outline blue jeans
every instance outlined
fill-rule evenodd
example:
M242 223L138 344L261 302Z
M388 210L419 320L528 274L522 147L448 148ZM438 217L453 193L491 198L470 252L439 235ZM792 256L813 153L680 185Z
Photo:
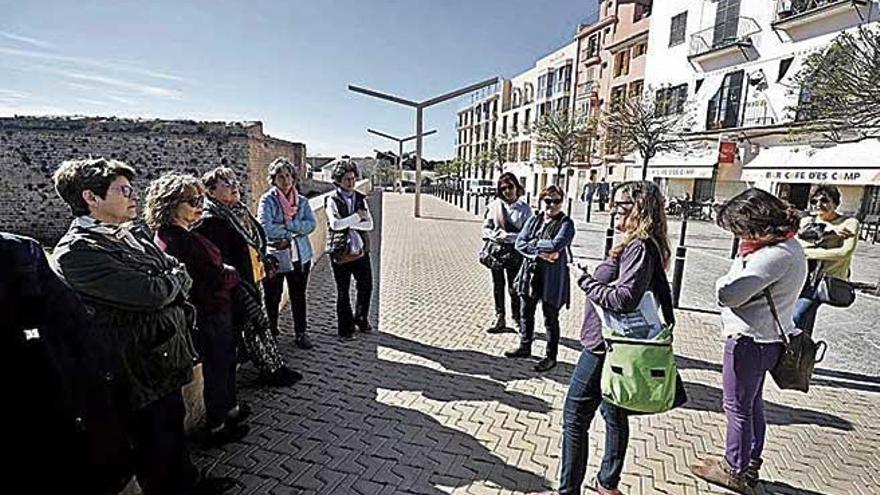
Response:
M602 400L600 385L604 354L597 354L584 350L581 355L572 376L564 407L561 477L559 491L560 495L580 494L586 472L589 445L588 440L589 429L597 409L601 406L602 414L606 424L606 440L603 458L597 479L604 488L615 489L619 483L629 438L628 416L626 411Z
M812 335L818 308L822 303L810 297L801 297L796 302L793 314L793 319L795 326L810 335Z

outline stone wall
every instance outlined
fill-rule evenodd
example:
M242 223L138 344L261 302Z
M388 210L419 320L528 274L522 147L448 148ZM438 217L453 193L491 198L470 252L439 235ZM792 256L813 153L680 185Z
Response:
M199 175L221 164L234 169L243 183L244 200L253 206L266 185L266 165L276 156L285 155L305 170L305 145L265 136L260 122L238 123L118 119L110 118L55 118L17 117L0 119L0 229L36 238L48 245L53 245L66 229L71 219L70 211L54 192L50 176L62 161L67 159L102 156L121 160L133 166L139 172L133 184L142 192L152 180L165 172L176 171Z

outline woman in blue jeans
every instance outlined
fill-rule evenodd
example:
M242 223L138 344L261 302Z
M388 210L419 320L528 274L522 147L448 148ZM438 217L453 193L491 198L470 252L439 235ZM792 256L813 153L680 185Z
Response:
M723 406L727 420L725 456L721 457L708 457L690 469L700 478L739 493L750 494L758 481L766 430L762 394L766 372L775 366L781 356L782 342L779 326L788 334L797 334L792 317L798 294L806 278L806 261L803 248L794 237L798 229L799 213L768 192L752 187L724 203L718 212L718 225L741 239L738 253L728 273L716 281L717 300L721 308L721 320L725 342L722 369ZM777 311L779 323L770 308L771 300Z
M584 273L577 282L586 295L587 301L581 335L583 350L572 376L564 407L560 494L580 494L587 467L589 427L599 407L606 424L605 449L600 471L591 486L597 493L609 495L622 493L617 489L623 468L629 436L628 415L626 411L602 400L600 384L606 346L602 336L602 324L594 305L617 312L630 312L635 310L646 292L668 296L669 288L664 272L670 257L664 201L661 193L655 184L643 180L622 183L613 191L611 212L615 215L615 227L622 235L622 239L592 274Z

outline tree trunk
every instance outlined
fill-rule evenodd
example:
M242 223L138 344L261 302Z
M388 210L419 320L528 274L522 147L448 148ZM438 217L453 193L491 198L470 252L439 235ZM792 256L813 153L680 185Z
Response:
M646 156L643 159L642 178L643 182L647 180L647 173L650 157Z

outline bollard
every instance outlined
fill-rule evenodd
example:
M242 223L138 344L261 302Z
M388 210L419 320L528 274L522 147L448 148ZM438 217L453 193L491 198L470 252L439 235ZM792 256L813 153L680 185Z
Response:
M591 216L592 202L591 200L587 202L586 207L586 221L588 224L591 220Z
M466 206L464 209L467 211L471 210L470 209L471 197L470 195L466 195L465 198Z
M730 255L730 259L734 259L739 251L740 239L738 236L734 236Z
M474 197L474 214L477 216L479 216L479 204L480 196L478 195Z
M687 225L687 215L686 211L682 213L682 220L680 232L679 242L679 246L684 246L685 244Z
M610 216L610 222L609 226L606 230L606 237L604 251L604 258L607 258L612 247L613 246L615 229L614 228L614 224L615 216L613 212Z
M526 204L530 206L531 208L530 197L530 192L527 191L526 194Z
M685 260L687 247L683 246L677 246L674 263L672 287L673 308L679 308L679 305Z
M568 203L566 216L571 217L572 203L572 198L568 198Z

